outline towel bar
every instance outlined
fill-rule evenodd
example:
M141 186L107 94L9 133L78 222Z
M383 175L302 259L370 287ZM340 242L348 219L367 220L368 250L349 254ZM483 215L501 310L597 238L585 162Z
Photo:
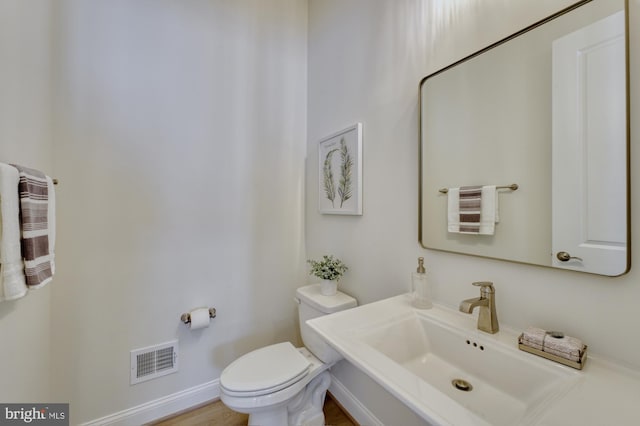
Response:
M519 187L519 185L514 183L515 184L500 186L496 186L496 189L509 189L514 191L518 189ZM448 193L448 188L442 188L438 191L444 194Z

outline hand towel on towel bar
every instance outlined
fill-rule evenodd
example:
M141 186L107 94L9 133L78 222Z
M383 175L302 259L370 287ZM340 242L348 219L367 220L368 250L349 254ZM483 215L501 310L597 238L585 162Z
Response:
M0 163L0 290L0 301L17 299L26 295L27 291L21 247L21 235L19 217L20 208L18 190L19 174L17 169L7 164Z
M19 191L20 203L22 240L22 255L24 259L26 283L29 289L42 287L51 281L55 270L53 249L55 244L55 196L52 179L40 171L17 165L13 165L18 169L20 178L18 187Z
M461 217L461 213L464 213L464 206L461 210L461 204L460 191L465 192L468 187L454 188L449 188L448 193L448 232L487 235L493 235L495 231L495 224L499 222L499 209L498 198L495 185L486 185L478 188L480 193L479 222L474 223L470 223L471 227L469 229L469 223L464 222Z

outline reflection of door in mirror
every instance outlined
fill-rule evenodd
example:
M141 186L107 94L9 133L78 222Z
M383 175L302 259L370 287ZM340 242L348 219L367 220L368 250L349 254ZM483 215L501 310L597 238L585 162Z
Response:
M624 12L621 11L553 41L553 55L552 172L552 263L555 267L616 276L625 271L627 262L626 243L626 173L621 164L625 164L626 146L625 113L626 109Z

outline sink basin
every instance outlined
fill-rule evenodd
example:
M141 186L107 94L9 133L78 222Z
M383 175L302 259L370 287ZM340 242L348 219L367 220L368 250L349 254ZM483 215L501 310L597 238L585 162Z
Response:
M475 317L439 305L426 311L412 308L408 295L402 295L328 316L311 320L307 323L346 359L366 373L431 424L444 425L531 425L536 423L552 403L568 392L581 377L578 371L521 351L517 347L517 334L505 327L494 336L477 330Z
M527 424L540 417L537 409L544 409L546 401L556 398L571 386L573 374L563 369L550 368L527 355L511 351L475 332L469 333L432 318L422 316L417 312L394 321L376 326L360 335L359 340L371 348L381 353L397 364L493 425Z

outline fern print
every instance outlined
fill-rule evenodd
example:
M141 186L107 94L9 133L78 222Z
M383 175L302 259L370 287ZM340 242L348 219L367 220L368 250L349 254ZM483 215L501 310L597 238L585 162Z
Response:
M351 198L352 194L352 176L353 160L350 154L344 138L340 139L340 155L341 159L340 176L338 190L338 194L340 198L340 207L342 208L345 201Z
M338 150L337 148L328 152L325 158L324 163L323 169L324 177L324 186L325 194L326 198L332 202L332 207L334 207L334 202L336 195L336 191L334 181L332 166L332 160L333 154Z

